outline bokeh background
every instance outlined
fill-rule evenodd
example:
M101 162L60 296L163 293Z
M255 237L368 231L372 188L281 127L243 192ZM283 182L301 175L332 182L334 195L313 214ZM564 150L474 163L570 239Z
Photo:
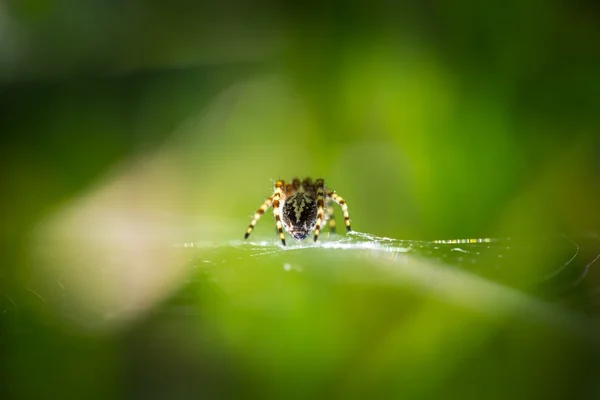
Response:
M420 2L248 2L7 0L0 2L0 200L0 295L2 398L237 398L380 397L534 398L600 396L600 388L593 378L600 351L596 340L600 278L593 264L598 253L600 175L600 7L593 1ZM485 256L477 262L478 272L413 254L391 258L377 252L315 248L256 255L257 248L232 245L241 238L254 211L271 192L273 180L318 175L348 201L354 228L377 236L419 241L468 237L511 238L522 250L499 267ZM252 238L276 244L271 218L263 217ZM551 274L574 255L581 268L564 277ZM551 294L531 282L550 274L558 279ZM494 249L503 257L509 246Z

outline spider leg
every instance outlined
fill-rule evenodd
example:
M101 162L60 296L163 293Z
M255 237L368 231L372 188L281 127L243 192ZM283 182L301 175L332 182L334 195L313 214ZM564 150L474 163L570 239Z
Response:
M317 201L317 208L318 206L317 215L317 219L314 234L314 242L316 242L318 238L320 232L321 224L323 220L324 216L324 198L325 194L324 185L324 179L317 179L315 185L316 189Z
M294 187L295 186L291 183L286 183L284 186L284 191L286 198L292 196L296 190Z
M304 179L301 184L302 187L305 192L310 192L313 186L312 181L311 179L307 177L307 178Z
M276 226L279 233L280 239L284 247L286 244L280 214L280 199L284 194L283 189L285 184L283 180L278 180L276 184L275 192L273 196L273 211L276 221Z
M338 204L339 204L342 209L343 214L347 231L351 231L351 227L349 215L348 211L348 207L345 200L343 198L332 191L333 192L328 192L327 195L329 197Z
M336 227L335 214L333 206L330 204L327 205L326 213L329 223L328 223L331 234L336 232Z
M256 212L250 224L244 237L244 239L247 239L254 229L258 221L265 212L271 205L272 204L274 195L271 195Z

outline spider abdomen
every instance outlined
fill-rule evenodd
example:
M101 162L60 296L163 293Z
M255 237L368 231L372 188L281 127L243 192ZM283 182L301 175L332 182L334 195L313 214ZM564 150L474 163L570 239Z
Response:
M317 220L317 215L318 209L316 199L303 192L296 192L285 200L281 213L282 222L285 228L295 239L300 240L305 239L315 227Z

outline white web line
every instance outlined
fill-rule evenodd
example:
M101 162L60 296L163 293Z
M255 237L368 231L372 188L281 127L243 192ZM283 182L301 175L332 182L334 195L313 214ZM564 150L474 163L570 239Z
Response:
M591 259L593 260L587 264L586 265L582 273L579 277L578 279L573 282L572 287L577 287L585 278L588 274L590 268L600 257L600 253L598 254L597 254L595 258ZM596 235L590 234L589 236L595 239L600 242L600 238Z
M555 270L547 274L543 277L544 280L548 280L556 276L566 269L566 267L571 264L574 259L578 256L580 249L579 245L572 240L565 236L564 235L564 239L569 241L570 242L574 245L576 250L572 257L570 258L558 268Z

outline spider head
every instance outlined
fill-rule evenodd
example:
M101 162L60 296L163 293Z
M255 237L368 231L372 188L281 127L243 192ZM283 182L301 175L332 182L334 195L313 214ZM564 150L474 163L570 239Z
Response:
M297 240L302 240L306 238L314 228L316 224L317 214L317 209L316 200L305 193L297 192L285 200L281 214L282 222L286 230Z

